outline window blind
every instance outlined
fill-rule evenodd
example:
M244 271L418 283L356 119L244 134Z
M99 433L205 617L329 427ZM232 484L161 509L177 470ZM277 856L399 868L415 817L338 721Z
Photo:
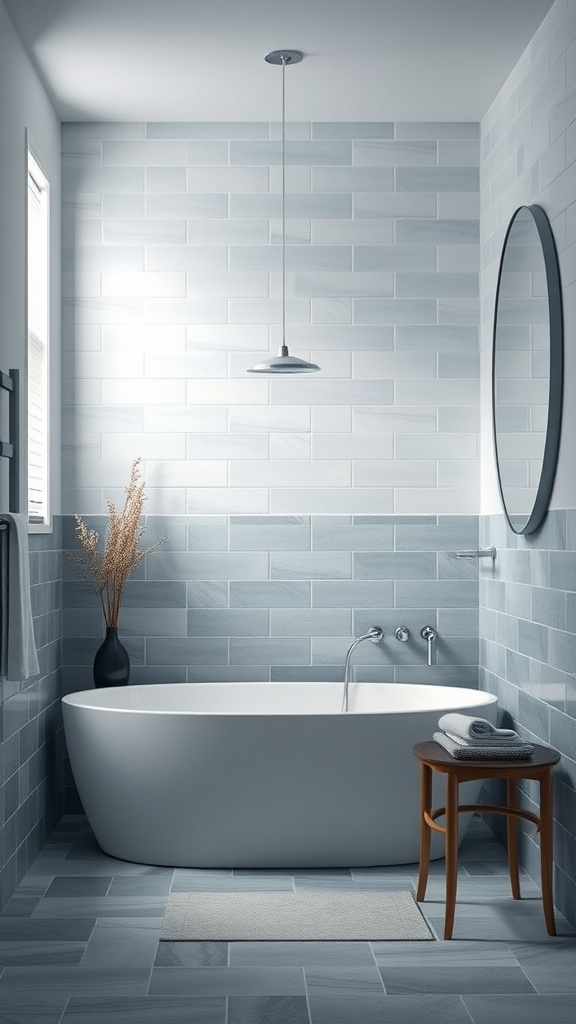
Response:
M47 523L49 518L48 493L49 434L48 424L49 394L49 194L48 181L30 151L28 157L28 240L27 263L28 317L28 514L30 523Z

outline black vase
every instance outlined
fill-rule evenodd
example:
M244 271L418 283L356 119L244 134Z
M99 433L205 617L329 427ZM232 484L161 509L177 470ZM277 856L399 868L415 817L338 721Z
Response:
M130 663L128 653L118 638L118 632L117 627L107 627L105 639L95 655L93 669L94 684L96 688L127 685L129 681L130 671Z

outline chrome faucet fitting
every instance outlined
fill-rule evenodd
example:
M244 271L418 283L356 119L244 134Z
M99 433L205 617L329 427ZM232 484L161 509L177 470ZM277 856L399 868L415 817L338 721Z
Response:
M394 630L394 635L397 640L404 643L408 641L410 633L407 627L403 626L399 626Z
M372 626L367 633L355 639L350 646L347 652L344 671L344 688L341 712L348 712L348 695L350 671L350 660L353 649L361 642L365 640L369 640L374 643L378 643L383 638L383 631L381 627L377 626Z
M424 626L420 631L421 637L427 642L428 650L428 666L432 668L432 644L437 638L437 634L435 630L429 626Z

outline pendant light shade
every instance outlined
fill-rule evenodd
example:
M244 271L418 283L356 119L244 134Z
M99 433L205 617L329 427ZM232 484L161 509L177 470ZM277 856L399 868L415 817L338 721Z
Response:
M318 365L311 363L297 357L290 356L286 345L282 345L278 355L259 363L248 371L252 373L280 373L284 374L297 373L307 373L316 372L321 369Z
M285 67L289 64L299 63L303 58L302 52L293 50L271 51L264 59L269 63L282 66L282 110L281 127L282 131L281 140L282 192L282 229L281 240L282 262L282 342L278 355L263 361L247 371L251 373L282 374L305 373L316 372L320 370L319 366L299 358L290 356L286 343L286 311L285 226L285 198L286 194L285 175Z

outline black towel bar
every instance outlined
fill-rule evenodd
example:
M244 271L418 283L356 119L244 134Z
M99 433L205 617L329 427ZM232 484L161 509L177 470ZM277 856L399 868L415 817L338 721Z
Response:
M8 482L8 511L19 512L19 465L18 450L19 414L19 370L13 369L6 373L0 370L0 388L8 392L8 438L4 440L0 439L0 456L9 459ZM0 513L2 510L3 501L0 505Z

